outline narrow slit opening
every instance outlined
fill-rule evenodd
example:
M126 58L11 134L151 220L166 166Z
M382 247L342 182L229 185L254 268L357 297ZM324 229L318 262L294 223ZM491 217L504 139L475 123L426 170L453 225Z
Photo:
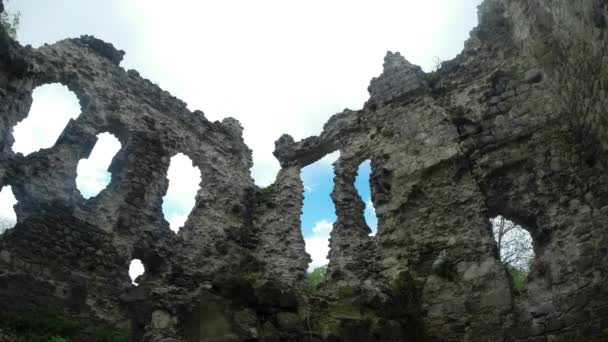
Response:
M371 183L370 179L371 173L371 160L366 160L360 164L355 181L355 187L360 197L365 204L364 219L371 231L369 235L371 236L375 236L377 232L377 227L378 221L371 195Z

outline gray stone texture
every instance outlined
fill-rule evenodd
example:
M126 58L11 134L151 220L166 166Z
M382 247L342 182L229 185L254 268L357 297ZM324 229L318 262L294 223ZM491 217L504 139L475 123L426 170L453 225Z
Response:
M361 111L346 110L329 118L321 134L297 142L286 134L277 140L274 154L283 166L272 186L260 190L250 177L251 151L243 142L241 125L234 119L212 122L135 72L118 66L124 52L88 35L37 48L23 47L3 35L0 40L0 186L11 185L18 200L16 227L0 237L0 310L6 314L29 305L59 306L66 314L131 330L133 341L605 341L608 336L608 31L608 7L603 0L485 0L479 8L479 26L472 31L462 53L428 74L396 53L387 53L382 74L370 82L370 98ZM317 293L306 291L306 270L309 260L299 226L303 200L302 168L339 149L332 195L337 217L331 236L327 280ZM25 156L11 152L13 127L28 115L34 87L54 82L64 84L79 97L82 113L68 124L54 146ZM174 234L160 212L170 157L184 152L201 171L202 181L193 210L182 230ZM532 235L536 255L524 290L516 290L498 257L489 219L500 214L527 229ZM101 132L114 133L123 146L110 165L112 183L97 196L85 201L75 187L77 163L89 154ZM378 235L372 237L363 217L364 205L354 186L358 165L369 158L372 168L370 183L378 221ZM147 270L134 288L127 273L130 260L141 259Z

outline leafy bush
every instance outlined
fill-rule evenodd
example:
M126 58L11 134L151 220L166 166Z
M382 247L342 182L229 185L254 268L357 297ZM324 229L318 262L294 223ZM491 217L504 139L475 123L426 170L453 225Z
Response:
M270 185L265 187L259 188L259 192L262 194L269 194L273 192L273 184Z
M308 289L313 292L317 290L320 285L325 281L326 277L327 266L320 266L322 267L315 268L312 272L308 274Z
M72 337L85 335L90 337L92 341L105 342L126 342L130 341L129 335L124 332L108 326L98 325L92 330L88 330L92 323L88 322L89 324L66 317L60 310L56 310L46 307L30 307L17 312L0 313L0 330L29 342L68 342L73 341Z
M43 307L36 307L29 310L15 313L11 315L3 314L0 318L0 328L21 337L25 337L27 341L36 342L46 342L50 341L55 342L67 341L65 337L75 332L78 326L76 322L65 318L58 314L54 311Z
M513 285L515 289L519 290L523 289L527 276L527 272L518 269L514 267L508 266L507 267L508 271L511 276L513 281Z

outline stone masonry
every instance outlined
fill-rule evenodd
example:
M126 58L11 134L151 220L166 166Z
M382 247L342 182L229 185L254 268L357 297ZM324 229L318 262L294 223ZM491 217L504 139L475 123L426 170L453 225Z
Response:
M297 142L287 134L277 139L275 153L282 167L273 185L260 190L250 177L251 151L243 142L241 125L231 117L215 123L135 72L118 66L125 52L88 35L35 49L21 46L2 32L0 44L0 186L11 186L17 199L17 226L0 236L0 318L41 307L51 307L86 326L107 325L128 333L132 341L608 341L608 6L604 0L485 0L479 8L479 26L472 31L462 53L428 74L396 53L386 54L383 73L369 83L370 98L360 111L345 110L330 117L321 134ZM300 169L338 150L332 196L337 216L331 235L327 280L316 292L306 289L307 256L300 228L303 193ZM14 125L28 116L34 87L61 82L78 96L82 113L68 124L54 146L25 156L12 151ZM201 171L201 186L185 227L173 234L160 208L169 183L166 176L171 156L184 152ZM531 232L536 255L524 289L518 291L498 257L489 219L500 214ZM77 162L89 155L102 132L113 133L123 146L111 163L112 183L97 196L86 201L75 187ZM363 217L364 204L353 185L360 163L370 159L372 197L378 218L378 234L372 237ZM147 271L132 286L127 270L132 259L141 259ZM73 334L70 341L103 341L85 328ZM0 341L24 340L0 330Z

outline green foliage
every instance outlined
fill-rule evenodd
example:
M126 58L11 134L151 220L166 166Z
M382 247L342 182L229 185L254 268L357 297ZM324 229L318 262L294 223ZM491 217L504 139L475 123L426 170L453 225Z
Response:
M515 289L520 290L524 287L527 276L527 272L518 269L514 267L508 266L507 267L508 271L513 281L513 285Z
M242 278L252 284L255 284L256 282L260 277L259 273L258 272L248 271L243 273L242 274Z
M19 12L12 14L6 12L0 13L0 30L5 33L12 38L16 39L20 23L21 13Z
M363 322L368 319L359 308L354 305L349 299L341 299L332 303L325 303L325 305L313 305L312 311L313 315L310 317L309 324L310 332L322 336L326 338L330 336L341 336L342 323L344 320L352 322L354 321Z
M58 336L54 336L50 338L49 342L68 342L68 340L62 337Z
M267 194L272 193L273 189L273 185L272 184L266 187L260 188L259 191L262 194Z
M31 307L18 312L4 313L0 313L0 330L20 338L25 341L32 342L70 342L74 336L89 336L92 341L103 342L126 342L131 341L127 333L102 325L96 326L93 331L89 330L89 325L67 317L59 311L46 307Z
M101 342L129 342L130 338L128 334L122 331L118 331L107 327L99 327L95 332L94 336Z
M309 274L308 275L308 289L313 292L315 292L321 284L325 282L326 276L327 266L322 266L317 268L316 268Z
M78 327L78 323L59 315L54 311L48 308L41 307L37 307L26 311L15 313L12 315L3 314L0 318L0 328L21 337L25 337L25 340L33 342L46 342L50 341L57 342L69 340L63 336L68 336L74 333Z

